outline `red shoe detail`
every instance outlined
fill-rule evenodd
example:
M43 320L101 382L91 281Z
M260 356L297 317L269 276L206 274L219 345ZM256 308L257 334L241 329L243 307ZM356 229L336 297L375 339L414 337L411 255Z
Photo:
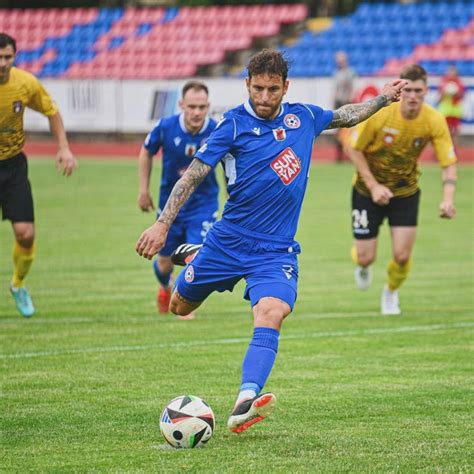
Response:
M265 418L261 416L259 416L257 417L252 419L248 421L242 425L232 430L235 433L241 433L250 427L254 424L263 420Z
M169 308L171 296L171 288L160 288L157 295L157 302L159 313L163 313L164 314L169 312Z
M260 399L255 402L255 407L260 408L264 406L268 403L273 399L273 396L270 394L265 394L267 395L263 395Z

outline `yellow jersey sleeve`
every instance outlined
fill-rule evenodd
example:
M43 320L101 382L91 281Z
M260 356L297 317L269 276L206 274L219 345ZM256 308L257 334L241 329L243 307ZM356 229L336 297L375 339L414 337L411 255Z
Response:
M58 111L58 107L52 100L50 96L46 90L40 82L36 77L32 76L31 85L31 93L29 97L26 105L30 108L47 116L51 116L55 115Z
M442 167L446 167L456 163L457 159L447 123L443 115L437 114L432 117L432 143L435 150L438 161Z

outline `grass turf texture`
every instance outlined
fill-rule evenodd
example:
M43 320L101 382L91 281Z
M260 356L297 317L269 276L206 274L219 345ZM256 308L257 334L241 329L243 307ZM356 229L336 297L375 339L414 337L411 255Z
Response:
M265 390L274 391L279 399L275 415L239 436L229 433L225 426L240 380L240 365L252 331L249 303L242 301L243 283L230 293L212 295L191 322L155 314L156 287L150 263L134 254L134 245L140 233L154 218L137 210L137 164L129 162L82 161L76 175L68 180L56 175L51 161L36 160L29 162L37 213L37 257L28 282L38 313L29 321L17 314L9 294L11 231L7 221L0 226L0 322L2 335L1 468L2 472L186 472L414 472L464 472L472 470L472 370L473 284L472 167L461 167L457 197L458 217L449 223L436 217L441 192L440 171L436 166L423 166L420 225L412 272L401 292L402 317L380 317L377 310L389 255L388 227L382 229L373 285L366 293L356 291L349 252L351 244L349 197L352 171L349 165L313 165L298 236L304 250L300 258L299 296L295 311L285 323L277 362ZM185 393L198 395L209 402L218 418L214 436L204 449L179 451L166 448L158 429L161 410L170 399Z

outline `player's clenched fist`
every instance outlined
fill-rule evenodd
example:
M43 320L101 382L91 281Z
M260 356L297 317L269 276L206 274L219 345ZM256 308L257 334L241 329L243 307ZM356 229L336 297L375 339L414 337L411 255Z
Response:
M456 214L456 210L455 207L453 203L449 201L444 201L440 204L439 209L439 216L442 218L450 219L454 218Z
M164 246L169 229L167 225L157 220L153 225L144 231L140 237L136 245L136 250L139 255L150 260L158 253L160 249Z

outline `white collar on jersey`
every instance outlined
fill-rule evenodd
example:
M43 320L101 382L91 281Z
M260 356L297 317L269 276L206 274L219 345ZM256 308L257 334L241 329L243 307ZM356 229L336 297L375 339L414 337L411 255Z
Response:
M244 103L244 107L247 112L255 118L259 120L267 120L269 119L262 118L257 115L252 106L250 102L250 99L246 99L248 100ZM282 103L280 107L280 111L278 114L275 118L276 118L282 115L284 111L284 106Z
M191 133L186 127L184 117L184 113L179 114L179 121L180 127L184 133ZM209 116L206 116L205 120L202 127L195 135L200 134L204 132L208 126L210 120Z

